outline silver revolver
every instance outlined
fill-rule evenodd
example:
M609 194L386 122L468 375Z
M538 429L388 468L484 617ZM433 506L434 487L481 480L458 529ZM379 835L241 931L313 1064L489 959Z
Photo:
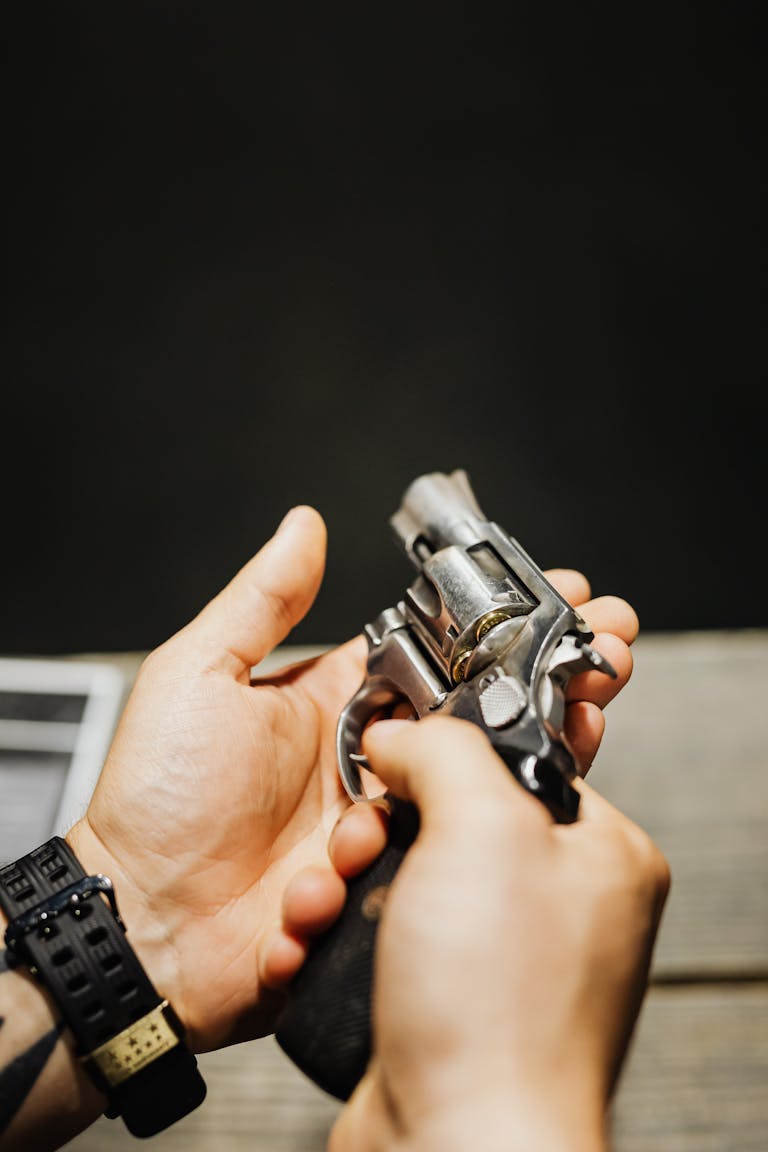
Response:
M409 702L417 718L430 714L452 715L481 725L518 780L547 804L559 821L576 819L579 795L569 784L577 769L564 737L565 689L572 675L591 668L616 677L608 661L588 645L593 635L582 618L552 586L531 558L499 525L486 519L476 501L465 471L431 473L413 480L390 522L397 540L419 573L401 600L365 627L369 648L365 681L341 713L337 730L337 751L340 776L352 800L364 799L359 767L366 765L360 750L361 733L372 718L401 700Z
M417 720L428 715L453 715L479 725L520 784L544 803L558 822L569 823L578 817L579 794L571 783L578 769L564 734L567 683L574 674L593 669L615 678L613 666L589 645L594 635L577 611L556 591L533 560L501 526L486 519L475 498L466 471L424 474L411 483L390 523L397 540L418 572L402 599L364 627L369 647L365 680L339 716L337 731L338 769L348 795L357 802L367 799L360 771L368 766L360 747L364 728L403 703ZM418 815L413 805L391 797L388 847L370 868L350 882L343 916L317 943L292 987L275 1035L282 1048L317 1085L338 1098L346 1100L365 1070L370 1051L370 1000L375 930L382 899L418 829Z

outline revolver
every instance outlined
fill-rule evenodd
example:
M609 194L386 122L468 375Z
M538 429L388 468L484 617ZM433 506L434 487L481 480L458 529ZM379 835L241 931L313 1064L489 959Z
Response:
M577 819L580 796L571 783L578 769L564 734L567 683L574 674L592 669L616 678L611 664L589 645L594 635L577 611L555 590L532 559L500 525L486 519L475 498L465 470L424 474L411 483L390 522L395 538L418 573L401 600L364 627L369 647L364 681L340 714L337 729L337 767L348 796L357 803L368 800L360 773L368 765L361 751L362 734L369 723L405 703L416 720L428 715L452 715L478 724L518 782L546 805L556 822L570 823ZM416 807L387 793L390 814L386 849L369 868L349 882L345 907L339 920L313 944L304 966L292 984L275 1032L278 1044L303 1073L329 1094L346 1101L363 1074L371 1052L371 1000L375 935L386 892L419 828Z

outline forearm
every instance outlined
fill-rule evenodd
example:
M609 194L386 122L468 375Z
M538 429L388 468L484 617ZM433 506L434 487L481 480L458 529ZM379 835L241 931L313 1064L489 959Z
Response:
M73 1050L71 1039L45 989L23 969L11 970L7 968L7 952L0 953L0 1152L45 1152L57 1148L89 1125L104 1110L105 1102L83 1070ZM0 916L0 935L5 931L5 922Z

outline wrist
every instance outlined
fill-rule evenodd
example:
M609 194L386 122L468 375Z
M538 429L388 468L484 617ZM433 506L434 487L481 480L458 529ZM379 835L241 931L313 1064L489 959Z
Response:
M488 1152L608 1152L607 1108L599 1086L599 1078L554 1072L534 1079L517 1076L492 1084L486 1067L479 1082L477 1074L481 1068L465 1069L459 1082L435 1084L424 1093L413 1081L406 1095L384 1088L382 1079L374 1095L379 1100L378 1115L386 1116L391 1132L403 1134L402 1148L408 1152L464 1152L475 1145Z
M544 1078L536 1084L490 1091L471 1074L451 1093L418 1090L404 1094L381 1074L375 1055L368 1072L337 1119L329 1137L328 1152L350 1152L359 1147L396 1147L402 1152L461 1152L476 1147L488 1152L609 1152L608 1110L600 1102L600 1093L591 1092L588 1085L577 1086L572 1078L561 1084L557 1077Z
M112 881L118 910L126 931L127 940L145 971L160 995L171 1003L182 1021L188 1025L184 1009L178 952L174 941L173 926L157 910L150 893L138 884L129 866L123 864L95 831L86 816L77 822L64 837L87 874L103 874Z
M531 1101L513 1097L489 1104L469 1095L466 1104L424 1117L410 1130L408 1139L403 1146L411 1152L464 1152L471 1147L480 1147L485 1152L528 1152L535 1148L537 1152L608 1152L606 1117L597 1110L580 1109L573 1113L552 1108L550 1097L541 1098L534 1114L530 1113Z
M57 836L0 870L0 902L10 921L5 937L14 968L23 965L44 985L69 1032L66 1051L76 1058L108 1104L107 1116L120 1116L135 1136L152 1136L195 1109L205 1097L205 1085L185 1038L185 1027L165 994L159 991L127 936L115 899L114 866L97 838L89 838L83 821L67 841ZM125 886L126 904L136 912L143 904L135 887ZM53 1034L53 1045L61 1029L57 1026Z

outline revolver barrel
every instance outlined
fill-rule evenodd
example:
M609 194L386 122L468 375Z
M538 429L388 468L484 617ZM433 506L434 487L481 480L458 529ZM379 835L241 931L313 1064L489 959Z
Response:
M509 554L509 538L494 524L486 520L475 499L464 470L446 474L427 474L414 481L406 492L400 508L389 521L396 538L420 573L405 593L402 609L406 619L437 661L443 665L452 685L465 679L468 663L478 643L501 623L530 614L539 602L531 588L516 572L522 553Z
M422 475L412 482L404 494L399 510L390 518L390 524L399 543L417 567L431 553L451 544L471 544L477 537L471 521L483 520L483 514L477 503L464 470L456 470L449 474L433 473Z

